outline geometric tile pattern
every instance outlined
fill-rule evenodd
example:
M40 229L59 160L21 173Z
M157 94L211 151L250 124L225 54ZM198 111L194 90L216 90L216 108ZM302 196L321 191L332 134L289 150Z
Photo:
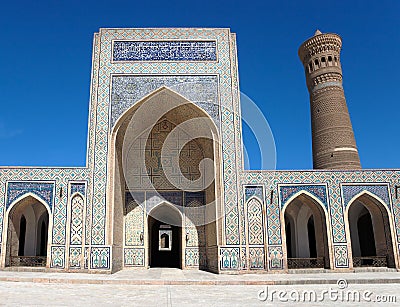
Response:
M261 186L246 186L245 189L245 201L248 201L252 196L256 196L257 197L261 200L263 200L263 187Z
M264 248L262 247L250 247L249 250L249 255L250 261L249 268L252 269L264 269Z
M142 206L138 204L132 197L130 193L126 193L127 197L126 196L125 217L125 246L143 246L144 242L143 237L144 233L143 229L145 216L145 212L142 207Z
M52 243L55 244L62 245L66 243L67 233L66 234L67 212L67 200L65 196L65 199L60 200L59 202L55 204L53 211L54 211L53 218L53 226Z
M199 267L199 249L197 248L186 248L185 251L185 265L188 267Z
M348 268L349 266L348 255L347 246L343 245L336 245L334 246L335 266L337 268Z
M166 201L177 206L177 209L181 210L183 206L183 199L184 193L181 191L164 191L156 192L150 191L152 192L146 192L146 208L147 212L149 212L155 207L161 203L165 201Z
M204 192L187 192L185 194L184 220L185 220L186 246L189 247L194 247L205 246L205 240L206 242L205 233L205 197Z
M395 225L395 229L397 240L397 242L400 242L400 205L398 202L397 204L393 204L393 213Z
M292 196L300 191L305 191L317 197L324 205L327 209L327 201L326 186L324 185L290 185L288 186L280 186L280 194L281 206L283 207L287 200Z
M221 269L234 270L238 269L239 261L239 248L222 247L221 249L220 247L220 267Z
M69 250L69 268L74 269L79 269L81 268L82 252L82 247L70 247Z
M251 198L247 203L247 209L248 231L248 237L249 235L248 241L250 245L260 245L264 244L264 227L263 218L264 216L262 207L262 203L256 198Z
M90 258L90 264L91 262L90 268L93 269L109 269L110 267L110 247L94 247L92 246L90 250L91 253Z
M90 248L89 247L85 247L84 250L84 269L88 269L89 267L90 250Z
M341 244L346 243L347 241L344 223L344 211L340 189L340 185L338 180L335 181L328 185L328 189L330 197L330 218L331 222L332 234L333 243L336 244L336 243ZM345 247L341 247L342 250Z
M124 176L129 176L129 189L151 190L153 187L158 190L177 190L176 186L182 186L183 180L193 180L198 179L201 175L199 166L204 157L201 147L198 144L184 129L177 127L167 119L164 118L154 125L149 136L143 135L136 138L128 155L133 155L132 165L129 164L130 168ZM171 143L167 151L163 156L162 151L166 138L171 137ZM173 163L177 158L179 162L177 167ZM141 166L142 161L146 162ZM204 167L200 170L204 172ZM205 187L203 183L200 187ZM170 132L174 130L174 134ZM180 169L175 169L180 166ZM179 147L184 144L182 148Z
M274 194L271 194L271 197L267 206L267 211L266 209L267 215L267 222L268 244L271 245L278 245L282 244L281 230L280 215L280 210L278 202L278 200L274 200Z
M248 262L247 255L248 254L246 248L247 247L241 247L240 250L240 265L239 269L246 270L248 266L247 263Z
M145 252L144 248L124 248L124 266L144 266L145 260Z
M239 85L237 55L236 34L230 32L228 43L230 51L230 78L231 94L229 98L232 102L228 105L221 101L222 109L233 112L223 112L223 120L222 130L228 129L222 133L223 155L224 159L223 163L224 167L223 176L226 187L224 203L226 204L225 209L225 213L230 213L229 219L224 219L228 226L225 236L227 244L236 244L245 243L246 238L245 234L244 207L244 199L243 192L239 180L239 173L243 170L242 143L242 133L241 135L242 125ZM225 71L220 74L223 80ZM237 230L239 233L239 238L235 235ZM224 91L221 81L221 91ZM219 56L222 50L218 49ZM229 176L231 172L235 177ZM226 121L232 122L232 124L227 123ZM235 215L238 215L238 221L235 216ZM235 232L231 231L235 228Z
M52 246L51 249L51 258L50 267L52 268L63 269L65 266L65 247L63 246Z
M91 214L92 216L91 209L92 206L90 202L91 201L86 201L85 223L85 240L84 238L85 245L86 245L90 244L91 240L91 231L92 223ZM89 200L91 199L89 190L88 193L86 197L87 200Z
M389 208L390 210L390 200L388 186L387 184L373 185L353 185L343 184L342 187L344 203L345 208L348 204L352 198L363 191L367 191L377 196L384 201L384 202Z
M113 127L120 116L141 99L162 87L166 87L181 95L191 102L199 107L207 113L214 121L217 127L220 128L220 114L218 98L218 78L214 75L191 75L167 76L163 75L159 76L146 76L118 75L112 77L112 97L110 126Z
M53 205L54 183L42 182L8 182L7 187L7 203L6 208L8 209L9 205L18 198L23 195L27 193L32 193L36 195L44 201L52 209Z
M70 234L70 245L82 245L83 239L83 227L84 223L83 219L84 215L84 201L83 197L79 194L75 194L72 199L71 201L71 205Z
M114 41L113 48L113 61L216 61L217 57L216 50L216 41Z
M0 244L2 241L2 229L4 213L4 206L0 204ZM0 247L0 251L1 253L1 249ZM1 243L0 246L1 248Z
M84 183L71 183L70 188L70 195L72 195L76 193L79 193L84 196L86 191L86 184Z
M283 268L283 258L284 260L283 250L281 246L270 246L269 248L268 246L269 260L269 269L272 270L282 270Z

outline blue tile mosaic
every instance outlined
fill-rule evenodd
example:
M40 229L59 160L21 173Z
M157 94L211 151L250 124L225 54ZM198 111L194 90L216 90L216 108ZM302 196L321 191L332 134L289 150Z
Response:
M194 200L196 200L200 202L200 203L204 203L205 201L205 192L203 191L199 191L201 192L184 192L185 206L190 202Z
M86 187L85 183L71 183L70 194L73 195L75 193L79 193L83 195L84 197L85 193Z
M345 207L346 207L352 198L363 191L367 191L377 196L384 201L386 205L390 208L390 199L389 195L388 186L387 184L380 184L378 185L342 185L343 196L344 202Z
M245 201L246 201L253 196L255 196L259 198L261 200L263 200L263 187L261 186L246 186L245 189Z
M315 196L323 203L326 208L327 208L327 197L326 186L324 185L291 185L287 186L280 186L280 190L281 206L283 207L288 199L295 194L301 191L306 191Z
M92 247L90 251L91 255L90 256L91 261L90 264L90 268L93 269L109 269L110 267L110 247Z
M144 205L145 197L145 192L126 192L125 195L125 208L127 208L130 203L133 202L140 205Z
M146 202L147 210L150 211L151 209L164 201L166 201L177 206L177 208L181 210L183 205L183 192L175 191L163 191L161 192L147 192L146 195Z
M224 270L237 270L239 267L239 263L240 255L239 248L221 247L220 252L220 268Z
M116 61L217 61L217 56L216 41L114 41L113 48L113 60Z
M218 91L218 77L214 75L192 76L183 75L175 76L133 76L126 75L122 76L112 76L111 113L111 128L121 115L138 101L149 94L164 86L181 95L205 111L214 121L218 129L220 125L220 117Z
M54 183L36 182L8 182L7 191L7 196L6 209L17 199L23 195L29 193L35 194L43 200L48 204L52 211L54 199Z

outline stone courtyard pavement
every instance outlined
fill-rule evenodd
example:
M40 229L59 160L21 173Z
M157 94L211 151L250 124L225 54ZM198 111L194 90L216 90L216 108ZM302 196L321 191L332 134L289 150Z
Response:
M204 306L326 306L381 306L400 306L400 273L394 272L325 273L289 274L264 274L218 275L201 271L159 268L146 270L124 270L111 275L95 274L0 271L0 305L5 306Z

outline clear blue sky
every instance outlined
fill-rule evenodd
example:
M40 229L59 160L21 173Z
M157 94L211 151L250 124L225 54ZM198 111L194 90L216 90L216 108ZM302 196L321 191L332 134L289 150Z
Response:
M298 46L313 34L317 27L324 32L336 32L343 37L342 61L345 91L363 168L400 168L400 1L240 1L100 1L3 1L0 10L1 42L0 55L0 165L65 166L85 166L92 42L93 33L101 27L229 27L237 34L241 91L253 99L264 112L274 134L277 147L278 169L308 169L312 166L309 100L302 66L297 56Z

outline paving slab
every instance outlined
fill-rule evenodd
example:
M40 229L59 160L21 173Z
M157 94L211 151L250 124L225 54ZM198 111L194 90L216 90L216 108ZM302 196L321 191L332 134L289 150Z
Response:
M400 301L399 291L400 285L384 284L350 285L345 289L340 290L336 285L274 285L270 286L250 285L148 285L78 284L57 284L25 282L15 283L0 281L0 305L5 306L149 306L219 306L353 306L398 306ZM327 295L328 291L332 291L333 295ZM315 293L313 297L310 293Z
M151 268L139 270L134 269L130 270L124 270L111 274L66 273L54 272L35 272L13 271L0 271L0 281L9 282L21 282L62 284L103 284L126 285L283 285L326 284L335 284L344 279L347 283L362 284L400 284L400 272L387 271L383 272L347 272L313 273L293 274L289 273L283 274L239 274L235 275L227 274L216 274L199 270L183 270L171 268Z

